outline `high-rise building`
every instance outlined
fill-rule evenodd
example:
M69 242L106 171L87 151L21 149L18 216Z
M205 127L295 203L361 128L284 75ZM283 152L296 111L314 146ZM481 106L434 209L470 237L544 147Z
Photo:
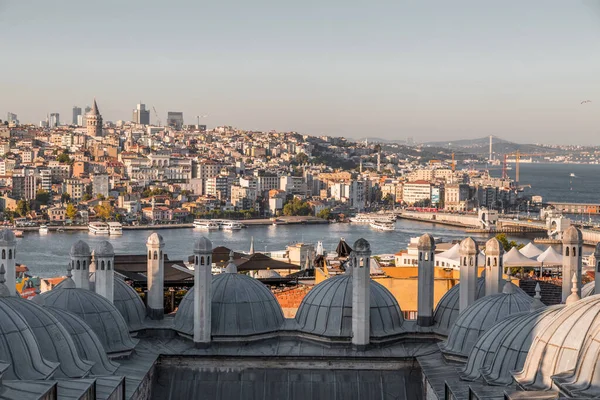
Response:
M5 120L10 124L18 125L19 123L18 119L17 114L16 114L9 112L7 114L7 120Z
M60 118L59 113L51 113L49 117L49 127L51 128L56 127L60 125Z
M82 110L81 107L75 106L74 105L72 112L72 124L74 125L78 125L79 123L79 116L83 115L82 114Z
M182 129L183 125L183 113L181 112L173 112L169 111L167 117L167 126L173 127L174 128L178 130Z
M14 175L12 178L12 194L15 199L20 199L31 200L35 199L36 193L36 177L33 175Z
M109 190L109 176L106 174L93 174L92 177L92 193L94 197L101 195L108 198Z
M93 106L89 113L86 114L86 118L87 134L89 136L97 137L101 137L103 132L102 131L102 117L100 113L95 98L94 100Z
M132 122L139 124L148 125L150 124L150 114L149 110L146 110L145 105L140 103L139 105L138 103L136 109L133 110L133 117Z

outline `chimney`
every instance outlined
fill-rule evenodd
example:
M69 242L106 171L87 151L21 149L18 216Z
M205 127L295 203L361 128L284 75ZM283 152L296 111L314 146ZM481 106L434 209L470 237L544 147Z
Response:
M9 229L3 229L0 232L0 244L1 260L0 264L4 266L6 271L4 279L6 280L6 286L11 296L17 295L16 288L16 239L14 233Z
M429 326L433 325L434 280L434 262L435 242L433 237L429 234L425 234L420 237L417 245L418 253L418 301L417 324L421 326Z
M582 256L582 249L583 241L581 231L574 226L570 226L563 233L562 241L563 247L562 286L562 300L564 303L571 294L572 290L572 281L573 275L576 275L577 294L580 298L581 292Z
M90 273L89 269L91 262L91 256L88 244L80 240L73 244L70 251L70 255L73 279L77 288L89 289L89 277Z
M459 312L461 313L470 305L475 302L476 297L478 264L478 245L470 236L461 242L459 251L460 257L460 277L459 300Z
M164 315L164 258L163 254L164 242L162 236L156 233L152 233L149 237L147 241L148 260L147 261L147 310L148 316L152 319L158 320L163 319Z
M600 294L600 241L596 246L594 253L595 266L595 294Z
M492 238L486 242L485 251L486 258L485 263L485 296L501 293L504 285L503 276L503 259L504 249L501 243L496 238Z
M112 245L107 240L99 243L94 252L96 269L95 276L95 289L96 293L104 297L113 303L114 297L114 250Z
M371 251L369 242L362 238L354 242L354 250L351 255L352 259L352 338L352 343L358 350L364 350L370 341L370 261Z
M212 242L203 236L196 243L194 247L194 321L193 340L196 347L200 348L209 346L211 341L211 311L212 289L212 275L211 271L212 261Z

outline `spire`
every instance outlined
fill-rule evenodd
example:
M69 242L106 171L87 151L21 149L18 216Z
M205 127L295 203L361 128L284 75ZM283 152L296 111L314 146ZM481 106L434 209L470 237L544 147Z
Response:
M231 273L236 274L237 272L237 267L235 263L234 262L234 253L231 249L230 254L230 256L228 265L226 267L225 272L227 273Z
M541 289L539 283L539 281L536 285L535 289L535 293L536 293L534 297L536 299L541 300Z
M531 303L530 310L533 311L545 307L541 300L541 289L538 281L536 285L535 290L535 297L534 295L533 300Z
M72 272L71 274L72 267L71 263L68 263L67 266L67 277L64 282L61 286L61 288L76 288L75 282L73 281L72 276Z
M571 295L568 296L565 302L566 305L572 304L580 300L580 298L578 294L578 285L577 274L573 274L572 281Z
M252 235L251 237L251 241L249 254L252 255L255 253L254 246L254 239Z
M93 103L92 110L90 111L90 115L100 115L96 100L95 96L94 98L94 102Z
M10 290L8 288L5 284L6 280L5 276L6 272L6 270L3 264L0 267L0 297L8 297L12 294L10 294Z

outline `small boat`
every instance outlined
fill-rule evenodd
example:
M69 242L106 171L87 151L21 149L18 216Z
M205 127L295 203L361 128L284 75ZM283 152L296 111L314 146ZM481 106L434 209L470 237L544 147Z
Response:
M55 231L58 232L64 232L64 229L63 228L59 228Z
M41 234L45 234L49 232L48 228L45 224L41 224L39 228L39 233Z
M15 236L15 237L20 238L22 238L24 233L24 231L20 230L14 230L12 231Z
M577 177L574 173L570 173L570 177Z
M388 222L377 221L370 223L370 227L377 230L382 231L394 231L395 229L395 224L391 222Z
M243 226L241 223L234 221L225 221L221 224L221 228L224 230L232 230L230 231L236 230L240 230L244 227Z
M93 222L88 225L88 229L90 233L95 234L104 234L108 235L110 233L108 224L107 224L103 222Z
M122 229L122 224L118 222L108 222L109 231L109 235L114 236L122 235L123 234Z
M211 231L212 230L219 230L219 224L216 222L210 220L196 219L193 224L194 224L194 228L197 228Z

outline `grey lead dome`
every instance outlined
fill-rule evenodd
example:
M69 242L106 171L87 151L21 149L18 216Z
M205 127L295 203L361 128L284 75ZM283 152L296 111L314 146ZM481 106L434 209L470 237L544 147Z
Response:
M0 246L12 246L16 244L16 238L12 230L4 228L0 230Z
M314 287L304 298L297 312L296 319L300 331L326 337L337 337L350 338L352 334L352 275L348 274L329 278ZM370 285L370 333L372 337L379 338L400 333L402 329L403 317L398 303L388 290L380 284L371 280Z
M73 244L71 248L70 253L71 256L82 257L88 257L92 254L91 253L89 245L85 242L81 240L79 240Z
M212 242L204 236L195 242L194 251L195 252L203 253L206 252L212 252Z
M365 239L363 238L359 238L354 244L354 251L361 252L367 252L371 250L369 242Z
M146 315L146 308L141 298L133 287L129 286L125 281L115 276L114 279L114 294L113 303L116 308L121 314L125 320L131 332L139 330L143 328Z
M95 248L95 256L98 257L110 257L114 256L114 249L112 245L112 244L107 241L101 241Z
M435 241L432 235L428 234L424 234L419 238L417 246L418 249L431 249L435 247Z
M583 240L581 231L577 228L572 225L564 231L562 237L562 243L567 244L578 244L582 243Z

